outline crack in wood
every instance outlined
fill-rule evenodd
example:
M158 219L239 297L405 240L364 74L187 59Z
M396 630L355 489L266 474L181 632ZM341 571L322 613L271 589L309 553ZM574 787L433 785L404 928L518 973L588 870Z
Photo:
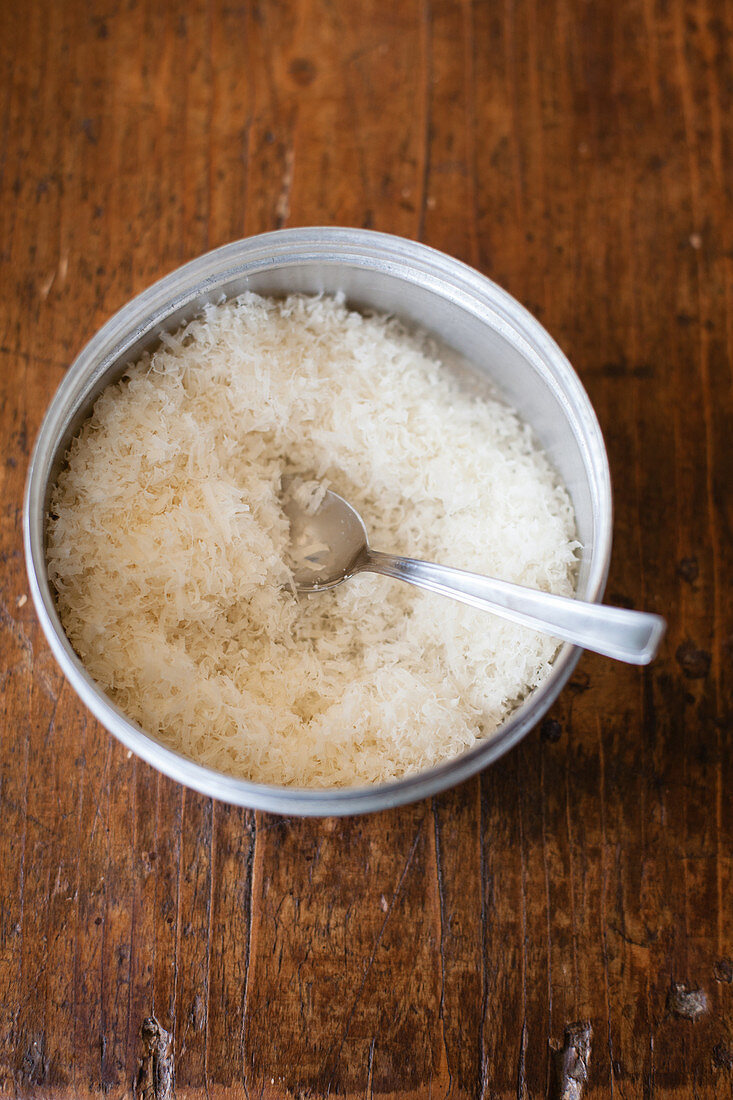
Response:
M133 1087L133 1100L174 1100L174 1064L171 1046L171 1034L162 1027L155 1017L148 1017L143 1022L141 1028L141 1037L143 1049Z
M552 1061L555 1074L550 1093L551 1100L581 1100L587 1080L591 1055L592 1027L589 1020L569 1024L565 1028L563 1046L551 1041Z
M517 1077L517 1100L530 1100L527 1083L526 1074L527 1029L526 1020L523 1021L520 1042Z

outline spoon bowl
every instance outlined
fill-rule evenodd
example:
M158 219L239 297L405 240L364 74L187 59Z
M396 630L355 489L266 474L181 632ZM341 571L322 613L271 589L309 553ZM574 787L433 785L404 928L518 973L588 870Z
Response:
M368 551L368 535L361 516L345 499L328 490L316 510L304 506L292 490L292 483L285 482L284 489L283 510L290 523L290 539L289 554L294 583L298 592L307 593L333 588L361 570L360 561Z

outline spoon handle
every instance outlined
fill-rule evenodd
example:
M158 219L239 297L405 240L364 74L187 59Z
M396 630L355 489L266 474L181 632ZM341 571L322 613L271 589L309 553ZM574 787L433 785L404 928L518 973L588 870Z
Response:
M649 663L655 657L666 628L665 621L658 615L586 602L528 588L461 570L370 550L359 561L359 569L379 573L408 582L421 588L446 595L477 608L490 611L499 616L534 628L563 640L615 659L641 665Z

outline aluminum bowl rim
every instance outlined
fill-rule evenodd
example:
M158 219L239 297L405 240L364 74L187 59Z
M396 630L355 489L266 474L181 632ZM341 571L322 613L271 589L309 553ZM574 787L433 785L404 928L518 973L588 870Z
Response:
M595 601L602 599L610 563L612 528L612 494L607 455L598 421L585 389L563 352L536 318L496 283L461 261L419 242L370 230L335 227L310 227L275 231L233 242L197 257L168 274L128 302L101 327L75 359L54 395L41 425L28 470L23 508L23 540L31 595L46 639L66 679L100 723L129 749L167 776L209 797L258 810L302 816L323 816L365 813L409 803L439 793L475 775L515 746L549 709L569 679L582 651L566 643L561 647L549 677L497 732L466 752L425 771L375 786L317 789L269 785L237 778L199 764L161 743L124 715L92 680L73 649L60 623L48 578L45 553L45 502L51 464L70 419L88 398L90 383L142 335L164 329L167 316L249 270L314 263L363 267L404 278L421 274L411 280L465 308L472 304L496 330L504 330L553 385L555 395L583 429L583 437L577 439L591 484L595 534L584 598Z

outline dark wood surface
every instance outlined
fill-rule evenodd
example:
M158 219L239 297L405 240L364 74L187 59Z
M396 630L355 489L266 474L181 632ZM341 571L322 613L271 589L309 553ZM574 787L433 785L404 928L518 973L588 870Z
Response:
M594 1032L586 1096L689 1099L730 1096L733 1086L733 770L731 766L731 343L733 339L730 174L733 11L719 0L463 0L193 2L33 0L0 5L0 320L2 737L0 759L0 1092L23 1097L119 1096L164 1094L172 1065L178 1097L537 1097L580 1094L555 1057L568 1025L588 1019ZM371 817L322 821L281 819L215 804L170 782L130 755L93 721L58 673L27 597L20 533L21 497L30 447L47 404L76 352L110 314L153 280L210 247L273 227L322 223L366 226L418 238L478 266L526 304L564 347L590 393L605 433L615 487L615 546L607 598L667 615L670 629L659 660L645 672L586 655L548 721L483 776L428 802ZM166 1036L140 1029L154 1015Z

